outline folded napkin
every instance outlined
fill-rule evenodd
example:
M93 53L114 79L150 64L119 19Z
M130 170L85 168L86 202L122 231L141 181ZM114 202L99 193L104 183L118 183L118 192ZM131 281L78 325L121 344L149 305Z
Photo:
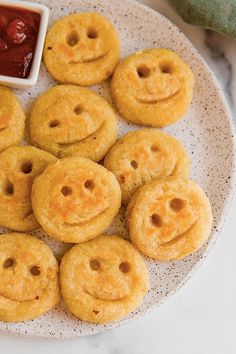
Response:
M227 36L236 38L236 0L170 0L174 5L181 16L185 21L191 24L214 30L223 34Z

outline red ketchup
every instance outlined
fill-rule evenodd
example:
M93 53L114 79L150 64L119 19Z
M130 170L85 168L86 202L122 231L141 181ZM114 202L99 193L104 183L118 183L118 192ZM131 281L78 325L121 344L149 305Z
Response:
M0 75L21 78L26 78L29 76L32 64L37 41L40 23L40 14L27 9L0 5Z

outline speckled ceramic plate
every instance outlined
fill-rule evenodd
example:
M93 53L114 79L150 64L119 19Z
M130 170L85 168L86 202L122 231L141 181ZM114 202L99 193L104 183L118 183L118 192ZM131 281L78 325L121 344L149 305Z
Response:
M60 338L89 335L100 332L120 325L126 321L137 318L159 305L182 286L205 257L212 246L219 232L226 217L233 189L234 171L234 142L231 118L222 94L212 74L196 50L180 30L164 17L158 13L131 0L74 0L70 1L62 0L44 0L40 2L50 7L50 23L62 16L77 11L97 11L103 13L114 23L120 34L123 49L122 57L147 47L166 47L176 51L191 67L194 73L196 81L193 102L187 115L183 120L165 130L181 140L187 149L192 161L192 177L203 187L210 199L214 216L214 225L212 234L207 244L197 253L181 261L162 263L146 259L149 270L151 288L142 305L126 319L107 325L101 325L91 324L80 321L68 312L62 304L38 319L17 324L0 323L0 330L18 334L25 334L35 336ZM39 79L37 85L33 89L16 92L28 111L36 96L51 86L55 83L42 65ZM55 242L50 239L39 230L34 233L44 239L59 257L65 250L65 245ZM127 238L122 210L107 233L116 231ZM119 122L120 135L137 128L124 122L121 118ZM110 100L108 82L101 86L93 88Z

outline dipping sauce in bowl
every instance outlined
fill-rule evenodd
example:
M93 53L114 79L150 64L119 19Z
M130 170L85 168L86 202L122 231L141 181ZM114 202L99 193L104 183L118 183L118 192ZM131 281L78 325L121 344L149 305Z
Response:
M0 75L1 75L19 78L28 78L31 68L33 60L37 42L41 17L39 13L26 9L9 6L0 5Z

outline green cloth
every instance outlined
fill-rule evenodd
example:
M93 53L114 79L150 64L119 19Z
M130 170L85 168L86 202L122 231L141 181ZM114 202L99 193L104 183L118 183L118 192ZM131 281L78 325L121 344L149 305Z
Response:
M236 38L236 0L171 0L178 12L185 21L191 24L196 25L219 32L227 36Z

